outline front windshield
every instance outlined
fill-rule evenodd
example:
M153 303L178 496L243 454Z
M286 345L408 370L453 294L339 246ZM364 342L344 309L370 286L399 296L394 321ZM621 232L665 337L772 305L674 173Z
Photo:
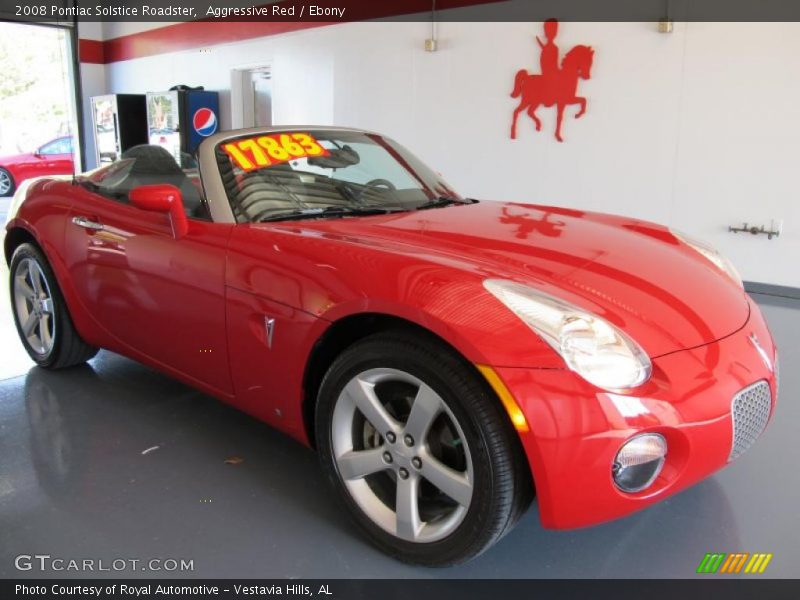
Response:
M253 134L223 141L216 147L216 156L225 190L237 222L253 222L299 218L369 214L414 209L444 200L460 201L460 197L440 177L407 151L392 140L375 134L336 130L303 130Z

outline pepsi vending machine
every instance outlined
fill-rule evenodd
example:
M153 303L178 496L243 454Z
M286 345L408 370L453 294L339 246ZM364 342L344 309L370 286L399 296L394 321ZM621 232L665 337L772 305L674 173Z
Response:
M172 90L165 92L147 92L147 117L149 144L161 146L168 150L182 167L187 168L193 166L196 149L205 137L209 136L218 131L219 101L217 92L201 90Z

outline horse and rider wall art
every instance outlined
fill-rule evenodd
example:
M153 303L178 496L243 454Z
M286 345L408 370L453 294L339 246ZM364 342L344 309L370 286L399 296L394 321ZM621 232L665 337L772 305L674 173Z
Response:
M521 99L513 114L511 130L511 139L516 139L518 115L525 110L534 123L537 131L541 131L541 121L535 112L539 106L551 107L555 105L557 110L555 137L559 142L564 142L561 132L564 110L567 105L580 105L575 117L579 118L585 114L587 106L587 99L577 95L579 79L590 80L594 51L590 46L577 45L567 52L559 65L559 49L555 42L559 26L557 19L550 19L544 22L544 41L536 35L536 40L540 48L540 74L530 74L524 68L517 72L511 97Z

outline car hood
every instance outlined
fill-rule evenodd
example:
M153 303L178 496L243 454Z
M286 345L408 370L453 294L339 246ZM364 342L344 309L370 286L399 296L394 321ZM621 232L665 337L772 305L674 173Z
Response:
M0 157L0 166L7 165L5 166L27 163L36 160L33 154L28 153L26 154L22 154Z
M479 203L380 216L302 222L302 229L313 230L352 243L379 246L385 250L421 254L432 260L466 268L488 278L513 279L559 297L609 320L627 332L653 357L710 343L739 330L749 318L749 305L743 290L698 253L678 241L665 227L633 219L553 207L483 201Z

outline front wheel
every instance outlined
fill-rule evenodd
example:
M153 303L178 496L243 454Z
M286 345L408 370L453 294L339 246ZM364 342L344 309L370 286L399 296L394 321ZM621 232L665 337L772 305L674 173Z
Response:
M478 555L510 530L531 500L531 481L516 435L492 391L468 363L439 343L421 336L398 332L373 335L347 349L333 364L321 384L317 409L316 434L323 468L364 534L383 551L404 561L434 566L459 563Z
M0 197L6 196L10 196L14 192L15 188L15 183L12 175L7 169L0 167Z
M10 291L15 324L22 343L31 358L41 367L55 369L73 366L84 362L94 356L98 349L86 343L76 331L52 270L40 249L32 244L26 243L20 245L14 252L10 267Z

